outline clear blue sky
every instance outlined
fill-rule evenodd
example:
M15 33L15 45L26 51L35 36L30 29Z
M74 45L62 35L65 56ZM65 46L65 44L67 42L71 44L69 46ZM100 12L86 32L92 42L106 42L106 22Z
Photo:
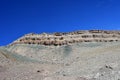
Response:
M115 30L120 30L120 0L0 0L0 45L5 45L15 40L23 35L27 33L33 32L37 33L48 32L64 32L78 30L96 29Z

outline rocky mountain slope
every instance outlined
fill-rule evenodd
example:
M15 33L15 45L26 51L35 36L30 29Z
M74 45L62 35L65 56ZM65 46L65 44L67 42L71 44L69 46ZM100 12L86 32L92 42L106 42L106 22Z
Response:
M11 44L6 46L0 47L0 80L120 80L120 50L119 31L111 31L95 30L91 30L89 31L79 31L67 33L63 33L45 34L47 33L41 34L28 34L22 37L15 41ZM83 37L83 36L87 36L88 37ZM49 44L45 43L49 42ZM80 32L82 33L77 33ZM62 36L62 41L61 39Z
M66 45L74 43L87 42L109 42L120 41L120 31L112 31L96 30L86 30L82 31L78 31L65 33L57 33L49 34L45 33L41 34L37 34L31 33L24 36L20 38L11 44L31 44L46 45L56 45L54 46L61 45Z

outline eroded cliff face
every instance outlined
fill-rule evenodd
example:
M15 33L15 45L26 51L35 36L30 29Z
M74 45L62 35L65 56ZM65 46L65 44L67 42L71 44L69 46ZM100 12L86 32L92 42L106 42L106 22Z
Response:
M113 42L120 41L120 31L114 31L98 30L83 30L79 31L64 33L60 33L46 34L48 33L36 34L32 33L28 34L25 35L12 43L12 45L15 44L31 44L46 45L56 45L54 46L61 45L66 45L74 43L87 42Z

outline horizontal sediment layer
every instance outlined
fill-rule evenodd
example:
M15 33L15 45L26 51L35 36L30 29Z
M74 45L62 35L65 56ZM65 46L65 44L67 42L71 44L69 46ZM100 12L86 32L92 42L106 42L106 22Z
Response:
M46 45L56 45L54 46L61 45L66 45L74 43L87 42L115 42L120 41L120 31L114 31L98 30L83 30L79 31L64 33L60 33L46 34L48 33L36 34L32 33L28 34L25 35L12 43L12 45L17 44L31 44Z

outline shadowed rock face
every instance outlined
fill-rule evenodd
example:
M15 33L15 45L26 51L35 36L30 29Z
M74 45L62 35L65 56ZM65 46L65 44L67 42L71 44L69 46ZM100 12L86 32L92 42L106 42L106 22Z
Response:
M56 45L54 46L61 45L67 45L72 43L85 42L113 42L120 41L120 31L113 31L97 30L82 30L84 31L79 31L64 33L60 33L56 32L58 33L49 34L45 33L41 34L35 34L33 33L27 34L24 36L13 42L12 44L31 44L46 45Z

